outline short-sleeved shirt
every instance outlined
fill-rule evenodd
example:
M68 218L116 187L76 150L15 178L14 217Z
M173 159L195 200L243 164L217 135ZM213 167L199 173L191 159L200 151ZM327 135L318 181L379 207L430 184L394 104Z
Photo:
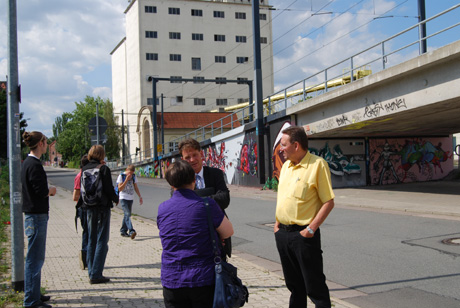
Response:
M180 189L175 191L170 199L164 202L159 205L157 221L161 241L163 249L162 256L161 277L162 285L167 288L175 289L185 287L200 287L213 285L215 280L214 259L214 255L208 223L207 212L202 198L197 195L193 190L185 189ZM211 216L214 229L218 228L221 224L224 218L224 214L216 202L208 197ZM217 231L215 236L218 238Z
M288 225L296 224L301 226L310 224L319 211L323 204L335 197L332 188L330 170L326 161L319 157L308 152L299 163L295 165L289 160L284 163L280 172L276 212L276 217L277 221L283 224Z
M77 190L77 189L80 190L81 188L81 170L76 176L74 180L74 189Z
M119 192L119 197L120 199L129 200L134 200L134 194L135 192L134 187L134 183L137 183L137 180L135 176L133 176L127 183L123 190ZM117 185L120 184L124 183L123 176L124 173L123 173L119 175L117 179Z

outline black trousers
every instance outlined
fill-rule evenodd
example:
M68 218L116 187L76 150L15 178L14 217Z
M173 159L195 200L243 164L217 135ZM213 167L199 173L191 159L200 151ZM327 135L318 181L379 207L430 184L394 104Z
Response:
M163 291L164 303L166 308L212 308L213 304L214 294L214 290L215 288L213 284L212 286L197 287L191 288L184 288L170 289L163 286Z
M307 307L307 296L310 298L317 308L330 308L331 304L329 290L326 284L326 279L323 270L323 265L320 234L319 228L312 238L306 238L301 235L299 231L289 232L280 228L275 234L276 244L280 257L286 284L291 293L290 299L289 308L303 308Z

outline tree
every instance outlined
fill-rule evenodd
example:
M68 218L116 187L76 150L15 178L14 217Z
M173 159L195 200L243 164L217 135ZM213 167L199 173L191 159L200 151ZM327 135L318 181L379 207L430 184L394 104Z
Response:
M96 104L99 104L100 116L104 117L109 126L105 134L107 135L107 142L105 146L108 159L114 159L119 157L120 141L120 129L115 125L116 119L113 114L113 105L109 99L104 100L99 97L86 96L85 102L75 102L76 108L72 113L65 113L60 117L56 118L53 128L53 134L57 141L56 150L62 154L64 160L78 162L83 154L88 152L91 145L91 135L88 129L88 124L91 118L95 117L96 113Z

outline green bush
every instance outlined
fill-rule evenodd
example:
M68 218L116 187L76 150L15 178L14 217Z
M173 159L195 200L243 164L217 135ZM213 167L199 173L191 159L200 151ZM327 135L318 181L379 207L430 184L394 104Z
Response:
M80 162L70 161L67 164L67 168L74 169L79 169L79 166Z

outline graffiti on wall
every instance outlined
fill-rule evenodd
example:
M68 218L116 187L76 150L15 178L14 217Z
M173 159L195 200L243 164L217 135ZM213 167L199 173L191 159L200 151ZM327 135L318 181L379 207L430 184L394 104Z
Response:
M255 134L251 133L246 134L241 147L238 162L236 168L243 173L243 177L244 175L257 176L257 170L258 166L257 165L258 161L257 160L258 156L257 147L257 143L255 139Z
M442 178L453 169L452 152L445 149L452 149L452 140L448 137L442 138L420 138L388 139L380 139L370 140L369 144L370 150L370 173L372 185L380 185L407 182L426 181L440 179Z
M281 146L280 143L282 135L282 131L287 128L291 126L290 122L285 122L279 130L278 133L274 142L272 155L273 171L272 177L277 179L278 181L281 169L285 161L284 156L281 154L280 149Z
M359 155L345 155L341 148L340 144L335 144L332 149L329 146L329 142L325 142L324 146L319 149L311 147L309 147L310 154L311 153L321 157L325 159L329 166L331 174L338 176L344 176L354 174L361 174L362 170L361 166L354 162L358 160L363 162L364 160L363 156Z

